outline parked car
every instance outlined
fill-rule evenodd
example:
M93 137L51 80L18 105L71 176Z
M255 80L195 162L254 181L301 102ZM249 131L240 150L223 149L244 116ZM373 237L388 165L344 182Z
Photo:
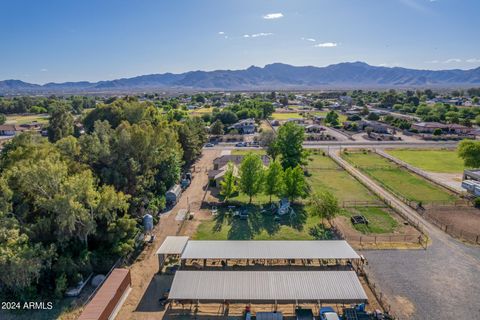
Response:
M206 142L205 147L209 148L210 147L214 147L214 144L212 143L207 143Z
M306 309L298 307L295 309L296 320L314 320L313 312L312 309Z
M320 319L323 320L340 320L339 316L338 315L334 310L333 308L329 307L324 307L320 309Z
M235 147L245 147L248 145L244 142L239 142L235 144Z

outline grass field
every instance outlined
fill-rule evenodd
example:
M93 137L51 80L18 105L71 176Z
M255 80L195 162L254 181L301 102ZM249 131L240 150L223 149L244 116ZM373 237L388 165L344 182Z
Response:
M233 155L245 155L251 152L257 154L261 155L265 155L267 150L259 148L257 149L243 149L245 150L238 149L232 150L231 153Z
M283 113L275 112L272 114L272 118L275 120L279 120L298 119L302 119L303 117L300 113L296 112L288 113Z
M427 203L438 202L452 202L458 199L456 196L418 176L406 170L402 169L395 164L380 156L372 153L367 153L358 152L354 153L342 154L345 159L356 166L374 179L387 189L396 194L410 201Z
M213 109L213 107L208 107L210 108L200 108L196 109L188 110L189 113L199 114L208 113L212 113Z
M6 125L7 124L21 124L30 123L35 121L41 123L48 123L49 114L35 114L33 115L7 115Z
M369 222L369 225L359 224L353 226L358 231L364 234L383 234L390 233L394 232L398 225L398 223L384 208L376 207L365 207L361 208L358 208L346 210L341 211L343 215L349 218L354 215L362 215L366 217Z
M316 154L312 154L309 158L312 159L307 166L310 176L308 180L314 192L319 192L330 191L337 197L340 202L347 201L378 201L378 198L359 182L344 170L339 167L335 162L328 157L320 153Z
M457 154L456 150L449 150L445 149L439 150L423 150L401 149L396 150L388 150L385 152L411 165L426 171L441 173L462 173L465 168L463 161Z
M199 240L247 240L251 239L256 240L310 240L314 238L309 234L311 228L319 224L321 218L309 216L301 206L295 206L296 216L292 218L288 217L282 217L280 221L275 221L273 215L260 212L260 207L254 207L249 212L249 216L248 220L243 220L225 214L225 211L219 213L214 219L203 221L199 226L196 233L193 238Z
M339 116L339 120L340 124L341 124L346 121L347 121L347 116L339 113L337 111L337 113ZM316 111L318 112L314 112L314 115L318 116L322 116L325 117L329 111Z

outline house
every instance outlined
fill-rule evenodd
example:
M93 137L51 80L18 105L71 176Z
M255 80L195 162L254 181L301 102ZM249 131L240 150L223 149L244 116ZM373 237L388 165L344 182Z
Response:
M311 124L313 125L309 125L305 126L305 131L309 133L318 133L322 131L327 130L325 128L317 124Z
M441 123L435 122L418 122L420 123L416 123L412 124L411 128L412 130L416 130L421 133L433 133L436 129L445 130L447 129L447 125Z
M12 124L2 124L4 125L0 125L0 136L13 136L22 131L19 131L16 125Z
M239 121L228 128L230 130L234 129L238 131L241 134L250 134L255 133L256 129L255 119L245 119Z
M214 186L219 187L222 180L228 168L228 163L232 163L234 167L234 176L238 177L238 169L244 157L243 155L223 155L213 160L213 170L208 171L208 177L210 185ZM260 156L264 166L268 166L270 162L270 158L266 155Z
M461 134L470 134L474 132L475 130L475 128L465 126L457 124L449 124L448 127L448 129L450 133Z
M23 132L30 131L36 132L40 132L42 129L42 124L39 123L34 121L34 122L22 124L21 125L13 124L6 124L0 125L0 136L14 136Z
M374 121L358 121L357 124L359 129L364 130L368 127L371 127L373 132L383 134L389 133L390 129L392 129L392 127L386 124L380 122Z
M302 118L290 118L286 120L287 124L288 122L292 122L298 124L302 124L304 123L304 119Z

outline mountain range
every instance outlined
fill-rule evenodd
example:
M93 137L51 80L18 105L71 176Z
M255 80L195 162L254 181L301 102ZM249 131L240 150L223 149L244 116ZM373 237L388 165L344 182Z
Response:
M434 87L443 88L480 86L480 68L468 70L421 70L396 67L388 67L372 66L363 62L345 62L324 67L304 66L296 66L280 63L269 64L262 68L254 66L240 70L193 71L177 74L170 73L145 75L129 78L95 82L82 81L78 82L50 83L42 85L29 83L18 80L8 80L0 81L0 94L19 94L26 93L30 94L105 93L118 93L150 91L157 90L172 91L183 91L194 90L198 91L215 90L229 91L240 90L300 90L354 88L419 88Z

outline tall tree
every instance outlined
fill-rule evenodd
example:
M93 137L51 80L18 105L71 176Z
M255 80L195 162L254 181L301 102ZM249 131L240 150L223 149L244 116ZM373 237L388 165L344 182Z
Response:
M73 134L74 130L73 123L74 119L69 108L64 105L56 105L52 110L50 116L48 130L48 136L50 141L54 142L68 136Z
M480 167L480 141L464 140L460 142L457 150L459 157L463 159L465 166L470 167Z
M207 141L207 137L205 129L205 124L200 117L192 117L194 118L189 118L184 121L180 122L178 129L178 135L179 141L183 149L183 159L187 164L191 164L201 154L203 145Z
M294 201L300 197L302 198L306 196L307 192L307 185L304 174L303 170L299 165L294 168L289 167L285 170L284 177L284 181L283 196L287 197L290 201Z
M277 149L281 157L281 162L284 169L289 168L294 168L295 166L304 164L308 153L304 150L303 145L305 135L303 127L300 126L292 122L288 122L279 129L277 138L275 142L275 147L279 149Z
M264 193L269 196L269 201L271 204L273 195L280 195L283 189L284 182L283 179L283 170L281 165L279 161L275 160L270 163L270 164L265 173L264 178Z
M223 179L220 183L221 190L221 194L224 198L225 203L226 202L236 193L237 189L236 185L235 168L233 164L234 163L229 162L227 166L227 170L225 172Z
M262 186L263 174L263 163L259 155L252 153L248 153L243 159L240 165L239 176L240 174L239 186L240 190L244 193L249 196L249 203L251 203L253 196L257 195L261 190Z
M340 209L337 198L330 192L327 191L319 194L317 193L312 194L309 200L308 205L308 209L310 214L312 215L321 217L323 223L324 218L330 222L340 211Z

